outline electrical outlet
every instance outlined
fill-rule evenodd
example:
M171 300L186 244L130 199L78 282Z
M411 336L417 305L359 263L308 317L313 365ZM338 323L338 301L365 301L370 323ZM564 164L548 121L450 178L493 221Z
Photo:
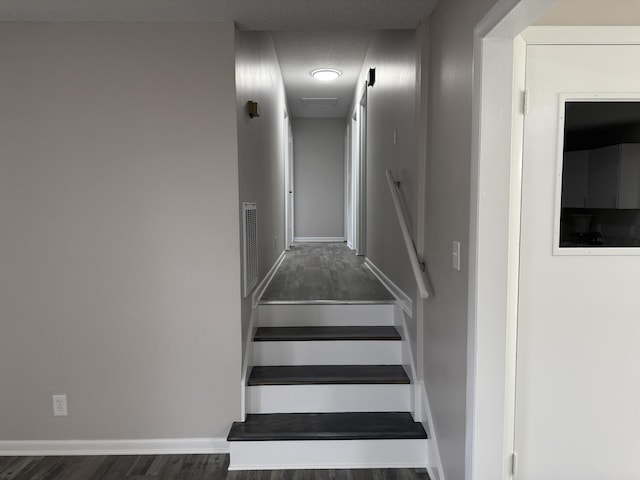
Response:
M54 416L68 416L67 403L67 395L52 395L53 405L53 410Z

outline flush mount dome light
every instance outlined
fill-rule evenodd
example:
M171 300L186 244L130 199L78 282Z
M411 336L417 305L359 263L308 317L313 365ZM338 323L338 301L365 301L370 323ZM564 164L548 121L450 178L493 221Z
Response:
M340 71L335 69L324 68L320 69L312 70L311 75L318 80L327 81L333 80L339 77L343 73Z

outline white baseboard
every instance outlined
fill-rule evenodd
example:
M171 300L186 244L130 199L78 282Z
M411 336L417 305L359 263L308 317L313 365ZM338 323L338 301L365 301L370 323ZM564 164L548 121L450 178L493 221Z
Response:
M346 238L342 237L295 237L294 240L295 243L325 243L344 242Z
M20 441L0 441L0 456L66 456L89 455L150 455L173 454L225 454L230 452L229 444L225 438L182 438L180 439L147 439L125 440L64 440Z
M416 390L416 409L420 409L422 417L422 423L429 438L431 440L430 445L431 450L430 455L431 460L430 469L433 470L428 473L433 480L440 480L444 479L442 465L438 447L438 443L432 416L430 405L427 394L425 385L423 381L418 381L415 386Z
M252 307L254 308L258 305L260 298L264 292L283 261L285 257L285 251L282 251L281 253L265 276L257 286L254 291L252 295Z
M251 311L249 324L247 329L245 341L245 350L243 360L241 375L241 382L240 386L241 394L241 421L245 421L247 412L247 380L250 370L253 365L253 340L258 324L259 311L257 307L252 307Z
M365 259L365 264L372 272L394 296L401 307L409 316L412 316L412 299L404 292L388 277L367 257Z

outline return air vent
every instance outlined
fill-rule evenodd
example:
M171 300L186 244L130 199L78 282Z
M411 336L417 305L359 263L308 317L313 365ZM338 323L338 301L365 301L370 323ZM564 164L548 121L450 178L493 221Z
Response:
M336 107L338 103L338 98L301 98L301 101L304 106L316 107L327 108Z
M243 202L243 232L244 254L244 295L246 298L257 283L258 277L258 264L257 241L257 209L255 203L251 203Z

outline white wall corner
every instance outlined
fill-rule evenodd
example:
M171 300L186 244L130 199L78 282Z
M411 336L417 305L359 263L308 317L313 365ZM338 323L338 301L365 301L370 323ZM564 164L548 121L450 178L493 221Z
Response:
M282 251L281 253L265 276L257 286L254 291L252 295L252 309L256 307L261 297L283 261L285 257L286 252Z
M410 297L403 291L388 277L367 257L365 259L365 264L380 281L393 295L404 312L410 317L412 317L412 313L413 303Z
M53 440L31 441L0 441L0 456L64 456L87 455L152 455L175 454L226 454L230 452L229 444L225 438L216 438L149 439L123 440Z

